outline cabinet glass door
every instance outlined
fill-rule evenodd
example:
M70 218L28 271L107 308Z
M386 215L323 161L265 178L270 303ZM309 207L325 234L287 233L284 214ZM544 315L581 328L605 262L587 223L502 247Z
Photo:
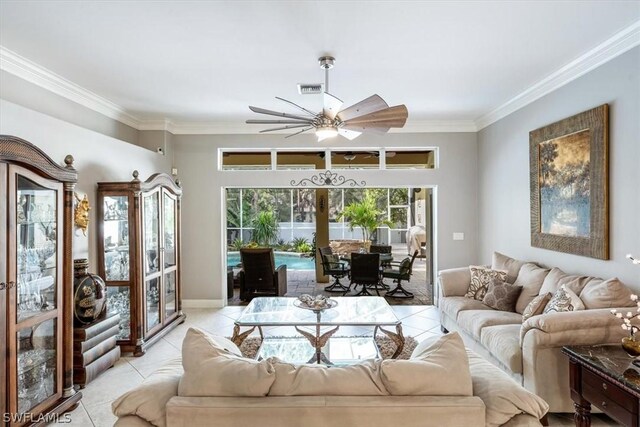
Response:
M145 271L146 275L152 274L158 272L160 268L159 261L160 260L159 253L159 193L155 192L151 194L143 197L143 204L144 210L143 214L144 228Z
M163 192L163 244L164 266L164 278L163 282L164 290L164 318L167 319L174 315L177 311L177 295L176 291L177 269L177 223L176 219L177 215L177 203L176 199L166 192Z
M57 295L57 225L57 191L42 186L19 174L17 180L16 207L16 256L17 260L16 277L17 286L16 297L16 322L20 322L30 318L56 309Z
M31 327L26 327L17 331L17 391L18 413L23 414L48 398L56 394L58 378L57 355L58 350L57 335L57 319L53 318Z
M105 277L105 281L129 281L129 225L128 196L105 196L103 204L104 249Z
M157 277L145 282L146 306L146 314L147 332L160 323L160 278Z

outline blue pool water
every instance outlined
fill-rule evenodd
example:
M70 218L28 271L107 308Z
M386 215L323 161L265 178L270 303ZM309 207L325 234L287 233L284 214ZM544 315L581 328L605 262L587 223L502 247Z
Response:
M283 264L287 265L288 270L315 270L315 262L312 258L300 257L300 255L276 253L275 256L275 261L276 267ZM240 256L237 252L227 254L227 265L231 267L235 267L240 264Z

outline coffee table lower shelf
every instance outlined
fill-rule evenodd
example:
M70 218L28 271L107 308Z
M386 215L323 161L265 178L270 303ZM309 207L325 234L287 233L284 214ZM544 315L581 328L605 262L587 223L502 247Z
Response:
M379 350L372 336L359 336L357 337L331 337L321 349L322 363L332 365L348 365L367 359L377 359L381 358ZM256 355L257 361L271 357L276 357L284 361L295 364L316 363L316 349L310 345L309 340L303 337L265 337Z

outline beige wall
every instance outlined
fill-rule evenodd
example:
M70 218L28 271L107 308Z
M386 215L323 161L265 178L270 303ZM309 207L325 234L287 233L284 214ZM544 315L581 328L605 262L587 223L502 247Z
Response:
M617 276L640 291L640 267L631 265L624 255L628 253L640 254L640 46L632 50L486 128L479 132L479 227L480 235L479 256L481 262L489 262L494 249L521 259L536 261L549 266L557 266L570 273L580 273L605 277ZM610 104L610 262L530 247L529 161L529 131L597 106L605 103Z
M170 172L171 159L146 149L61 120L4 100L0 100L0 134L13 135L31 142L39 147L55 161L63 164L64 157L71 153L75 159L75 166L79 173L76 191L80 194L88 194L90 204L94 207L90 212L90 225L87 238L77 229L74 238L74 258L89 256L92 271L96 271L97 224L95 204L96 200L96 183L100 181L122 181L132 179L131 174L134 169L139 170L142 179L156 172Z
M184 188L183 205L183 260L184 298L188 300L207 300L219 303L225 291L222 285L226 268L223 249L226 242L224 218L224 197L223 188L231 186L242 187L289 187L291 180L298 181L315 173L311 171L218 171L218 148L277 148L322 150L328 147L356 151L360 148L384 147L388 149L419 147L439 147L440 168L431 170L363 170L342 170L338 172L349 178L366 181L367 185L375 187L398 186L434 187L437 194L437 268L447 268L476 263L477 242L477 142L475 133L429 133L421 134L394 133L381 136L363 136L352 142L339 138L320 145L312 134L284 140L284 135L175 135L175 163ZM452 232L465 232L465 241L452 241Z

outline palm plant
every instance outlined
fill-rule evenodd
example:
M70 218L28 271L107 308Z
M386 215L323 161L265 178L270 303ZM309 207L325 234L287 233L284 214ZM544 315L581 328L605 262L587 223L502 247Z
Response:
M376 207L376 198L374 194L370 192L365 192L363 199L352 203L345 207L343 211L337 216L338 220L343 218L349 222L350 231L357 227L361 229L364 241L369 241L373 233L378 228L384 225L391 227L393 223L386 219L386 213Z
M277 238L279 226L276 217L272 211L262 211L256 216L252 222L253 229L252 238L260 245L267 246Z

